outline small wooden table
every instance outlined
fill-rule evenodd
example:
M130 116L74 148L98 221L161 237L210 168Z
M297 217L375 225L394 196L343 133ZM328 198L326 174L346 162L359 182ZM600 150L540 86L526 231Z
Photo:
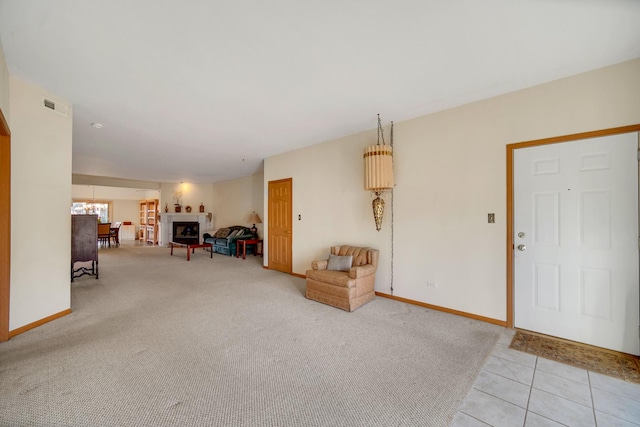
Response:
M190 255L191 253L195 253L195 249L198 248L211 248L211 251L210 258L212 258L213 251L212 250L212 243L190 244L175 242L170 242L171 254L172 256L173 254L173 248L176 247L186 247L187 249L187 261L190 261Z
M254 253L254 257L259 253L262 257L263 253L262 252L263 239L244 239L242 240L237 240L237 244L236 257L240 257L240 251L242 248L242 255L243 259L246 259L246 249L247 245L254 244L256 247ZM258 243L260 246L260 251L258 252Z

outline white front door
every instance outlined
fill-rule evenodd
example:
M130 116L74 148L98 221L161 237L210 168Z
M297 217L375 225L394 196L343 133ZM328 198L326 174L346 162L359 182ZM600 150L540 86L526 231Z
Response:
M640 322L638 212L638 132L589 139L514 150L514 275L515 327L636 355L640 354Z

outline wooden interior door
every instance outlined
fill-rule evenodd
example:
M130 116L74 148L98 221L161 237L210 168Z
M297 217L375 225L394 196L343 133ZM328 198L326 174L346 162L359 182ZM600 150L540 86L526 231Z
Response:
M268 265L270 269L280 271L291 274L292 270L292 178L273 181L268 182Z
M9 338L9 308L10 286L10 270L11 230L10 220L11 200L11 195L10 191L11 183L11 145L9 128L1 109L0 111L0 341L7 341Z

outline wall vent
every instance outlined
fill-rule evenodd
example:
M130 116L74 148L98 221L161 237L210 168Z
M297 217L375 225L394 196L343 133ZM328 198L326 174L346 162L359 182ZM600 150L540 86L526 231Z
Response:
M50 109L61 115L66 116L67 116L67 107L63 104L54 102L54 101L44 98L43 103L43 107L46 108Z

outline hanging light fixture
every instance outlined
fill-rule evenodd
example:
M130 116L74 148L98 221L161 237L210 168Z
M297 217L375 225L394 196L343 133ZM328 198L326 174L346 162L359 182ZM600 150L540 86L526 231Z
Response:
M92 188L92 197L91 204L90 202L87 206L88 208L88 212L86 212L90 214L94 214L98 213L96 211L95 192L95 185L93 185Z
M373 213L377 231L380 231L382 223L385 202L380 196L386 191L392 190L394 185L393 166L393 122L391 122L391 136L390 145L385 145L384 136L379 113L378 115L378 137L377 144L365 148L364 158L365 168L365 189L372 192L376 196L372 203Z

